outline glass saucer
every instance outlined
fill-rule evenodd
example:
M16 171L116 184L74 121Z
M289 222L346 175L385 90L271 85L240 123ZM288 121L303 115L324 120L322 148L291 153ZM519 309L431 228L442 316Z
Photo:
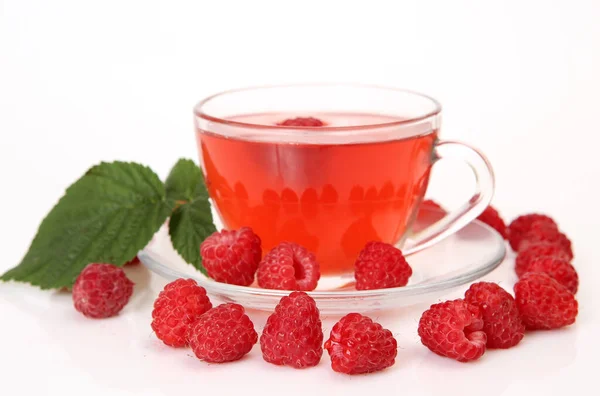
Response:
M321 312L325 314L343 314L354 311L363 313L406 306L424 302L433 302L439 297L461 286L474 281L487 274L497 267L505 257L506 251L504 240L495 230L478 221L473 221L459 231L433 246L405 257L414 271L408 283L405 287L359 291L354 289L352 274L350 274L343 288L330 288L326 277L320 281L317 290L308 293L315 299ZM272 310L283 296L288 295L289 291L262 289L254 285L247 287L215 282L184 261L172 247L166 224L157 233L145 249L137 255L147 268L168 280L180 278L192 278L205 288L211 297L224 302L236 302L249 309ZM434 213L429 213L424 216L420 216L412 230L417 230L441 217ZM410 236L405 244L410 246Z

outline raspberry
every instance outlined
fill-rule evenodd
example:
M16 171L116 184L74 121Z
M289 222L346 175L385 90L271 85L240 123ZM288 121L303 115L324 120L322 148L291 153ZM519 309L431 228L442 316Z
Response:
M561 246L568 253L571 258L573 257L572 245L567 236L554 227L548 226L542 223L534 223L529 231L522 236L520 244L518 246L519 251L526 249L530 246L535 244L544 243L556 244Z
M288 126L309 127L321 127L327 125L319 119L312 117L298 117L291 119L287 119L282 122L278 123L278 125L283 126Z
M316 288L320 275L320 271L319 264L313 254L303 247L297 244L289 242L282 242L267 253L259 265L257 276L258 285L263 288L272 289L310 291Z
M195 355L200 359L210 363L223 363L238 360L248 353L257 342L258 336L250 319L244 312L244 308L240 304L226 303L211 309L201 316L192 327L190 334L190 345Z
M556 222L548 216L541 214L534 214L536 213L519 216L508 225L508 238L511 246L514 251L518 251L522 236L530 230L533 224L543 224L548 227L552 227L558 229Z
M423 200L417 210L416 220L417 224L416 223L417 228L420 224L421 227L425 225L434 223L444 217L447 212L436 202L432 200Z
M504 221L499 214L497 210L490 205L479 215L477 219L493 228L505 239L507 238L507 229L506 225Z
M533 260L538 258L547 256L569 261L571 258L565 250L560 246L555 244L542 243L530 246L526 249L519 252L515 261L515 269L516 273L519 278L526 272L528 267Z
M392 245L385 243L384 242L368 242L359 255L355 263L356 290L360 290L379 289L397 287L406 285L412 273L412 269L406 261L401 251Z
M259 237L248 227L243 227L238 230L225 230L214 233L203 241L200 248L203 264L209 276L218 282L246 286L250 285L253 282L255 273L262 256L261 241Z
M476 360L484 354L486 348L487 336L483 330L484 324L482 317L482 313L478 306L470 304L463 300L459 299L434 304L423 313L419 322L418 333L423 344L436 354L454 359L461 362Z
M563 327L574 323L578 312L578 304L573 294L566 288L546 274L542 273L527 273L516 283L514 287L516 302L523 322L527 329L553 329Z
M122 268L117 267L110 264L93 263L87 265L78 276L74 284L72 291L72 296L74 304L76 310L91 318L105 318L117 315L128 302L133 292L133 282L128 279Z
M135 266L140 264L141 263L138 257L136 255L134 258L124 264L124 266Z
M487 337L486 347L490 348L509 348L518 344L524 336L525 327L520 319L519 314L514 298L500 286L494 283L484 282L480 282L471 285L465 294L465 302L478 306L482 312L482 316L484 324L483 329Z
M421 226L434 223L443 218L446 212L438 203L432 200L423 200L417 210L416 220L418 226L419 222Z
M260 343L264 361L278 365L285 365L297 368L304 368L314 366L318 364L323 353L323 333L318 309L314 300L304 292L292 292L289 296L283 297L275 309L274 313L270 315L260 338Z
M332 368L334 371L347 374L356 374L369 373L382 370L393 365L397 354L397 342L391 332L369 318L357 313L350 313L342 318L334 326L324 346L330 355Z
M525 273L530 272L539 272L547 274L569 290L572 294L576 294L579 282L578 275L574 267L566 260L553 257L546 256L544 257L538 257L531 260L525 269Z
M166 285L157 298L154 303L154 308L152 312L152 321L151 326L157 337L167 345L175 347L181 347L188 345L188 337L190 328L195 320L212 307L212 304L206 294L205 289L200 286L193 279L178 279Z
M433 200L429 199L422 201L419 207L419 209L423 209L428 210L433 209L437 209L441 211L445 211L440 204L439 204Z

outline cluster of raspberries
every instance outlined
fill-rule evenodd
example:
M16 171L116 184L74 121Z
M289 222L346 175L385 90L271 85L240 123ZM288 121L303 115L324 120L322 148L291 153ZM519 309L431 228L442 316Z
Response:
M259 338L253 323L240 304L228 303L213 307L205 289L190 279L178 279L166 285L154 303L151 326L157 337L167 345L174 347L190 346L199 359L212 363L223 363L242 359L259 341L263 359L269 363L300 368L312 367L320 362L324 349L328 351L333 370L350 375L378 371L394 365L397 352L397 342L392 333L368 317L352 312L336 322L325 343L319 310L313 298L304 291L314 290L320 277L319 265L313 253L294 243L282 242L262 257L261 240L249 227L239 229L216 232L203 242L200 249L208 274L217 281L240 285L249 285L256 281L260 287L292 291L288 296L283 297L269 318ZM573 255L571 243L550 217L539 214L530 214L518 217L507 226L494 208L488 207L478 218L503 236L517 253L515 269L519 279L514 286L514 296L495 283L483 282L472 284L463 298L434 304L422 314L418 326L418 334L423 344L436 354L464 362L480 359L487 348L511 348L522 340L527 330L560 328L574 323L578 312L578 304L575 298L579 283L577 273L571 262ZM80 274L73 287L73 300L76 309L88 317L102 318L116 315L128 302L133 292L133 284L122 269L112 264L89 264ZM375 241L367 243L355 261L356 288L361 290L406 286L412 272L401 251L390 244ZM438 205L427 200L422 207Z
M283 241L262 257L261 240L250 228L244 227L238 230L226 230L212 234L201 244L201 253L208 275L217 281L240 285L251 285L255 279L259 286L264 288L295 291L281 299L274 312L268 319L259 339L264 361L274 364L303 368L315 366L320 362L324 348L329 353L333 370L349 374L360 374L382 370L394 364L397 351L397 343L391 332L369 318L358 313L351 313L343 317L332 329L329 338L325 343L319 311L315 302L305 291L314 290L320 277L319 265L314 254L297 244ZM169 346L180 347L189 345L199 359L213 363L219 363L237 360L246 355L259 340L254 327L241 305L229 303L213 308L205 290L193 280L178 279L165 287L154 304L152 327L157 337ZM406 286L412 272L401 251L390 244L370 241L361 252L355 262L356 287L360 290Z
M314 366L320 362L324 349L328 350L333 371L350 374L360 374L382 370L394 364L397 351L397 343L391 332L369 318L358 313L350 313L338 321L332 329L328 340L324 342L320 314L314 299L303 291L314 290L320 277L319 265L314 255L298 244L285 242L279 244L262 257L261 240L250 228L244 227L238 230L226 230L212 234L200 245L203 263L209 275L215 280L232 284L249 285L256 278L258 285L266 288L295 291L281 299L274 312L268 319L260 337L260 345L264 360L273 364L304 368ZM259 340L253 324L240 304L228 303L213 307L205 289L191 279L178 279L165 286L154 303L151 326L157 337L167 345L174 347L190 346L199 359L212 363L222 363L238 360L248 353ZM90 264L78 277L73 292L76 308L87 316L99 318L116 315L127 303L134 287L121 268L108 264ZM356 288L362 290L406 286L412 272L401 251L392 245L375 241L367 244L356 259L355 266Z
M510 348L518 344L524 336L526 330L555 329L574 324L578 311L578 303L575 297L579 282L577 273L571 262L573 255L571 242L559 229L555 221L546 215L538 214L529 214L518 217L507 226L495 208L489 206L477 219L496 230L510 245L517 254L514 268L519 279L514 286L514 297L497 284L486 282L474 283L466 292L464 298L435 304L422 314L417 331L423 344L435 353L461 361L470 361L480 358L487 348ZM442 209L436 202L425 200L425 207Z
M320 314L314 299L304 292L296 291L282 298L268 319L259 339L252 322L241 305L232 302L213 307L204 289L191 279L179 279L165 286L155 301L151 325L158 338L169 346L178 347L190 346L197 358L210 363L223 363L239 360L250 351L259 340L263 359L270 364L290 366L299 369L316 366L320 361L325 348L329 353L333 370L348 374L360 374L382 370L394 364L397 351L397 343L391 332L369 318L357 313L351 313L343 317L332 329L328 340L323 344L324 339Z
M315 289L320 278L320 266L313 253L296 243L282 242L272 249L261 259L262 251L260 238L248 227L243 227L238 230L224 230L213 234L204 240L200 248L203 264L209 276L216 281L235 285L248 286L254 282L255 276L259 288L300 291L311 291ZM406 286L413 271L400 250L389 244L381 242L370 242L361 251L355 262L356 289L363 290Z

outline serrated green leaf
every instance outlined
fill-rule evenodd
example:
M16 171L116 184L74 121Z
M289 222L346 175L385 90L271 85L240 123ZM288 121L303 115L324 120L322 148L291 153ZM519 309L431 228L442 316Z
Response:
M192 160L186 159L181 159L174 165L165 182L165 186L167 197L174 200L190 202L196 198L198 194L196 190L199 185L204 186L202 173L200 169ZM206 191L203 187L201 190Z
M191 160L180 160L170 173L166 183L169 196L179 202L183 201L187 202L178 207L171 216L169 223L169 232L173 246L184 260L206 274L200 253L200 245L204 239L216 231L213 221L208 194L201 170Z
M68 188L63 196L42 222L28 251L19 265L3 274L0 279L20 281L39 286L43 289L70 287L79 273L90 262L102 262L122 265L137 254L148 242L172 212L175 202L166 197L164 185L152 170L139 164L122 162L103 163L91 168L78 180Z
M202 259L200 253L200 244L216 230L212 220L212 215L210 211L210 205L208 201L204 199L198 199L178 207L174 212L169 222L169 230L172 243L177 252L189 263L201 271L206 275L206 271L202 265Z

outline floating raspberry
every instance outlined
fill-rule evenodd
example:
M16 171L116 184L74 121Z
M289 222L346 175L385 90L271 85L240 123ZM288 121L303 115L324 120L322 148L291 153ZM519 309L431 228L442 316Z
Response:
M507 229L506 225L504 221L499 214L497 210L490 205L478 216L478 220L488 225L493 228L505 239L507 238Z
M93 263L86 266L76 279L72 291L72 296L75 309L90 318L105 318L113 316L120 312L128 302L133 292L133 283L127 277L122 269L111 264Z
M336 323L331 331L330 338L326 341L325 346L331 358L332 369L337 372L348 374L356 374L369 373L382 370L393 365L397 354L397 342L391 332L369 318L357 313L350 313Z
M263 288L272 289L289 290L310 291L316 288L320 275L320 271L319 264L313 254L303 247L297 244L289 242L282 242L271 250L263 259L259 265L257 276L258 285Z
M573 294L566 288L545 273L533 273L531 272L524 275L514 286L515 296L516 302L523 322L527 328L531 330L540 329L553 329L563 327L574 323L578 312L578 304Z
M521 277L526 271L532 261L540 257L552 257L568 261L572 259L562 246L555 244L542 243L530 246L526 249L519 252L515 261L515 270L518 277Z
M262 256L261 241L259 237L248 227L243 227L238 230L225 230L214 233L203 241L200 248L203 261L202 262L209 276L218 282L246 286L250 285L254 280L254 276Z
M461 362L473 361L479 358L485 353L487 338L483 330L484 324L481 311L478 306L470 304L459 299L431 305L428 310L423 313L419 323L418 333L423 344L436 354L454 359Z
M175 347L181 347L188 345L188 338L191 325L204 313L210 309L212 305L206 293L205 289L200 286L193 279L178 279L166 285L157 298L154 303L154 308L152 312L152 321L151 326L157 337L167 345Z
M576 294L579 283L578 275L574 267L566 260L553 257L546 256L544 257L539 257L532 259L528 265L524 270L524 273L531 272L539 272L547 274L569 290L571 293Z
M527 249L530 246L541 243L556 244L560 246L568 253L571 258L573 257L572 245L571 242L566 235L562 233L557 229L551 226L549 226L543 223L536 223L531 226L530 230L522 235L520 244L518 246L519 251Z
M360 290L379 289L405 286L412 274L412 269L406 261L401 251L392 245L385 243L384 242L368 242L359 255L355 263L356 290Z
M291 119L287 119L282 122L278 123L278 125L283 126L288 126L309 127L321 127L327 125L319 119L312 117L298 117Z
M525 327L520 319L519 314L514 298L500 286L494 283L484 282L480 282L471 285L466 292L465 297L466 302L478 306L482 312L482 316L484 324L483 329L487 337L486 347L490 348L509 348L518 344L524 336Z
M543 224L548 227L552 227L558 229L556 222L548 216L541 214L534 214L536 213L519 216L508 225L508 237L511 247L514 251L518 251L522 236L530 230L533 224Z
M260 338L260 343L264 361L278 365L285 365L300 369L317 365L323 353L323 333L318 309L314 300L304 292L292 292L289 296L283 297L275 309L274 313L270 315Z
M210 363L223 363L238 360L248 353L257 342L258 336L251 321L240 304L226 303L209 310L198 319L191 329L189 343L195 355L200 359Z

